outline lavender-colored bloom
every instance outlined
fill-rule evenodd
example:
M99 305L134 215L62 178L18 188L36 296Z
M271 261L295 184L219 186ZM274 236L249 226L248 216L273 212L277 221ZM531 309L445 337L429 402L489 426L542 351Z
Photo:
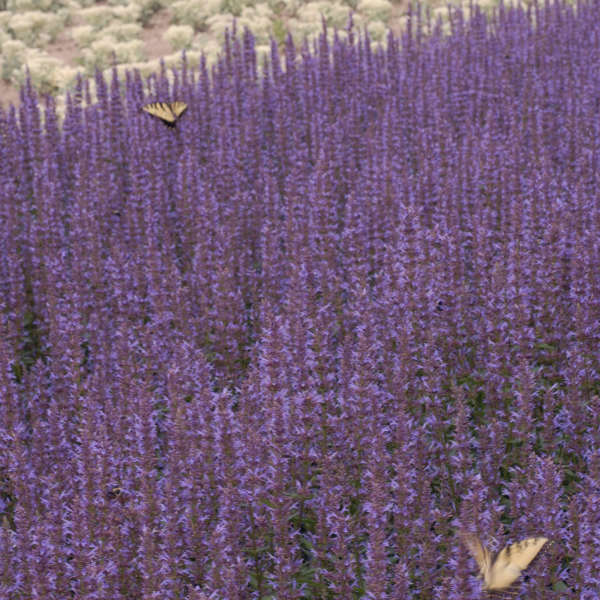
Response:
M314 43L297 46L291 36L258 66L252 34L227 32L222 58L212 67L183 59L181 68L143 80L139 73L94 77L95 103L89 81L78 80L60 124L53 99L40 99L27 81L18 108L0 109L0 514L0 596L18 600L33 598L290 598L480 598L473 562L456 535L461 528L478 534L491 550L533 534L551 538L518 586L527 597L593 598L598 585L600 327L599 78L594 57L600 33L597 1L583 0L575 9L561 3L499 8L495 14L451 10L449 36L420 9L411 9L407 29L381 50L349 23L347 40L326 30ZM142 113L142 103L183 99L189 107L173 130Z

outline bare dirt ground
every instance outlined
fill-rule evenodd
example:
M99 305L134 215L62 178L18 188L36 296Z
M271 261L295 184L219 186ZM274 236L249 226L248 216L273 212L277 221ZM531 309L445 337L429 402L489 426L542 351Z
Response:
M19 91L17 87L1 79L0 80L0 103L4 108L8 107L12 103L17 104L19 100Z
M163 39L163 35L170 25L171 15L169 10L161 10L153 15L146 27L142 28L141 38L144 43L144 50L146 57L150 60L172 53L172 49L167 41Z

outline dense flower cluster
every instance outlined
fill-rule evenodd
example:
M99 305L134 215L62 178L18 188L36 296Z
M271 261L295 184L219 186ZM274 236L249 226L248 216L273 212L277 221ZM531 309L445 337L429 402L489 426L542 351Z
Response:
M68 100L64 123L58 124L52 98L40 103L29 86L19 106L0 115L0 597L14 599L353 599L461 599L481 597L473 562L458 541L460 528L479 533L493 547L534 534L552 539L520 582L521 598L597 598L600 574L600 3L590 0L573 9L559 3L500 11L491 21L475 10L468 20L455 12L450 37L416 13L401 38L389 37L386 51L373 52L367 37L357 34L296 49L290 39L281 57L274 43L270 62L257 66L251 34L227 38L222 60L210 71L203 65L143 80L131 73L124 84L96 77L98 102L92 105L84 82ZM190 106L173 130L139 109L145 101L182 99Z

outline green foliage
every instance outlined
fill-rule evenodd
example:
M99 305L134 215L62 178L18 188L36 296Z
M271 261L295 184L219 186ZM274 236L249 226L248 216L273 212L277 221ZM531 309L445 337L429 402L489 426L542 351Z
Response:
M137 2L140 7L140 20L141 24L145 27L149 22L152 17L162 8L162 4L161 0L137 0Z
M281 45L284 43L287 36L287 30L284 21L280 18L276 18L273 22L273 35L278 44Z
M221 8L222 12L226 12L231 14L235 16L240 16L245 5L244 0L222 0Z

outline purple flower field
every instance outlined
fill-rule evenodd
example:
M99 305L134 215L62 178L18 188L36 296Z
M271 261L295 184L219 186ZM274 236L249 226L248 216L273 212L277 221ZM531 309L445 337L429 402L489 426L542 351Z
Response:
M520 599L600 598L600 0L583 1L575 9L560 3L500 10L493 18L453 13L451 36L416 12L402 38L389 38L386 51L375 51L361 32L352 31L347 42L324 34L315 46L274 48L269 64L256 65L252 35L227 36L222 59L214 69L189 65L146 81L131 73L123 83L96 78L98 102L91 105L87 84L81 81L59 126L52 99L39 100L30 87L23 89L20 106L0 114L0 598L10 600L483 599L475 562L459 539L461 529L477 533L492 550L533 535L552 539L514 586ZM144 102L184 100L189 107L173 129L140 110Z

